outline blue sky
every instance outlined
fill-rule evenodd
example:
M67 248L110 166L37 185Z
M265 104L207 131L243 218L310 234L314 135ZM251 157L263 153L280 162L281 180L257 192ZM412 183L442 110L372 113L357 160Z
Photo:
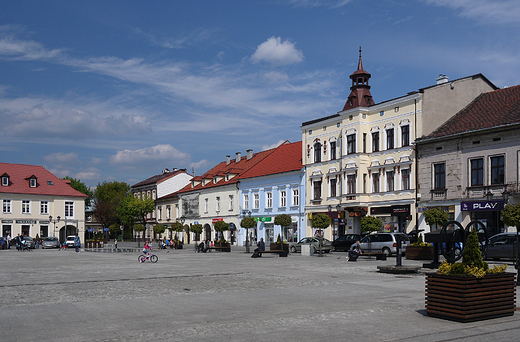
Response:
M0 17L0 160L5 162L43 165L60 177L72 176L93 187L100 182L116 180L132 184L172 167L194 169L198 176L228 156L251 148L255 152L271 147L284 140L301 141L301 122L340 112L350 91L350 75L357 67L359 45L363 50L363 68L371 73L371 92L376 102L382 102L434 84L439 74L446 74L451 80L481 72L499 88L520 84L520 1L513 0L365 0L121 1L20 1L2 0Z

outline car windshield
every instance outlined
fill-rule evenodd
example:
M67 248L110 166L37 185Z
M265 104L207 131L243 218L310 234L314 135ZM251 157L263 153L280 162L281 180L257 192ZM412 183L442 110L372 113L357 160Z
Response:
M30 237L24 237L24 240L28 241L32 241L32 238Z
M67 241L73 241L74 240L74 236L68 236L67 239Z
M55 241L59 240L55 237L48 237L43 240L45 241Z

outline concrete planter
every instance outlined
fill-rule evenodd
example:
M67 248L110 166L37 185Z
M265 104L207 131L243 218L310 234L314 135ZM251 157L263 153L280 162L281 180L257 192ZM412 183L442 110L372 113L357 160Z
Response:
M433 246L426 247L408 246L406 248L406 259L415 260L433 260Z
M443 275L435 273L428 273L426 277L426 312L428 316L462 322L469 322L514 315L515 309L515 296L516 286L514 273L508 273L487 275L482 278L478 278L470 276L461 276Z

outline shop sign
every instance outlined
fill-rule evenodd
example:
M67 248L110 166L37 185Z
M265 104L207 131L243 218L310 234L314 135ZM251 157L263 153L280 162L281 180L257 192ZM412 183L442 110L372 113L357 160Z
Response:
M13 220L2 220L1 223L13 223Z
M223 218L214 218L216 219L212 219L212 222L213 224L219 221L223 221Z
M39 223L42 224L50 224L50 221L46 220L40 220Z
M270 217L259 217L259 221L262 222L271 222L272 218Z
M422 213L428 210L429 209L438 208L446 212L447 213L454 213L455 211L455 206L453 205L449 206L434 206L422 207L418 207L418 212L421 213Z
M16 220L16 223L19 224L35 224L38 222L35 220Z
M504 209L504 202L503 200L499 200L497 201L475 201L461 202L461 210L464 211L499 211Z
M410 207L409 205L405 205L403 206L392 206L392 213L395 214L405 214L409 213L410 209Z

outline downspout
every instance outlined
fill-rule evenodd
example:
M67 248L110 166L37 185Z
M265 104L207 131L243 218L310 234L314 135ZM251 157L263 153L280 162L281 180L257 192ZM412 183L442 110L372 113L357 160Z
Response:
M414 136L415 166L415 173L414 171L415 182L415 230L419 229L418 222L418 199L419 201L418 194L419 187L418 174L418 165L419 165L418 161L419 157L417 148L417 144L415 143L417 139L417 99L415 99L414 102L414 130L415 128Z

